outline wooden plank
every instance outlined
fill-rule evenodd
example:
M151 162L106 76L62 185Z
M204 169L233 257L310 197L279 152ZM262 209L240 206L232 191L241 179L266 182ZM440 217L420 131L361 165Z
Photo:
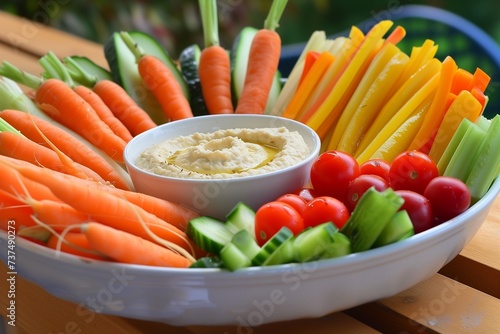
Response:
M97 64L107 68L107 63L105 59L102 45L53 28L47 27L27 19L19 17L0 11L0 22L2 22L2 29L0 29L0 42L10 46L15 50L20 50L25 53L31 54L36 57L41 57L49 51L53 51L60 58L73 55L85 56L90 58Z
M378 302L362 305L349 310L348 314L373 327L385 333L497 333L500 328L500 300L441 275L436 275L431 278L393 297L384 299Z

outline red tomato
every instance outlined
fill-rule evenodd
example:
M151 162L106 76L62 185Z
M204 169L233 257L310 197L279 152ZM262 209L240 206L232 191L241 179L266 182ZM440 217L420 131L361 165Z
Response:
M306 206L308 201L302 197L296 194L285 194L276 199L276 201L286 203L293 207L295 209L301 214L303 210Z
M456 178L444 176L438 176L429 182L424 192L424 196L428 198L431 204L435 216L439 222L443 222L452 219L469 208L471 201L471 197L469 189L462 181Z
M429 200L424 196L418 193L408 190L396 190L395 192L404 198L404 203L400 210L406 210L412 222L414 229L415 234L422 232L435 226L434 217L431 204Z
M390 163L382 159L372 159L365 162L360 165L360 173L363 174L372 174L377 175L381 177L387 181L389 181L389 177Z
M305 199L307 202L319 196L317 193L317 191L312 188L306 187L305 188L301 188L295 191L294 194L296 194Z
M293 207L286 203L276 201L272 201L263 205L256 211L255 222L255 233L258 244L261 246L285 225L287 227L296 235L304 229L304 222L302 217Z
M341 229L350 217L350 213L343 202L333 197L327 196L321 196L314 199L308 203L302 214L304 221L304 227L313 227L320 224L331 221L337 228Z
M421 194L423 194L426 187L430 180L438 176L438 169L434 161L427 155L418 151L408 151L400 154L391 163L389 174L389 183L394 190L411 190Z
M344 152L332 150L321 154L312 165L310 175L313 188L322 196L332 196L342 201L346 198L348 184L355 178L360 175L359 166L358 162L350 155Z
M388 182L383 178L377 175L365 174L361 174L356 178L349 184L346 198L344 202L349 211L352 212L357 204L359 199L364 194L366 190L373 186L377 191L382 191L388 188L389 186Z

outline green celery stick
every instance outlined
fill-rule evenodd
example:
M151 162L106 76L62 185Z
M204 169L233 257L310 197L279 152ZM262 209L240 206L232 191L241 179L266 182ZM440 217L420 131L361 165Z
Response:
M459 126L453 135L450 141L442 155L437 164L439 175L443 175L453 155L463 138L465 134L469 128L473 123L465 117L461 122Z

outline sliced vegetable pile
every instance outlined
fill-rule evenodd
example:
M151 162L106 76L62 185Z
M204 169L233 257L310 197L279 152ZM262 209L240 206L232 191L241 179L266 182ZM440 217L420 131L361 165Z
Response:
M393 22L385 20L375 24L366 35L354 26L348 36L328 39L322 31L314 32L284 85L278 70L281 43L277 28L287 0L274 0L262 27L244 27L231 46L219 45L216 1L199 1L205 37L203 45L191 45L174 59L151 36L139 31L115 32L103 46L109 69L98 66L90 59L76 55L62 59L50 52L38 60L44 72L39 76L28 73L5 61L0 66L0 173L5 181L0 183L0 229L8 230L8 221L16 220L17 235L60 251L100 260L169 267L215 267L233 270L249 267L332 258L379 247L402 240L456 217L484 196L500 171L500 115L488 120L482 115L489 98L484 94L491 78L479 68L473 74L460 68L450 56L442 61L435 58L437 46L429 39L406 55L396 46L405 36L405 29L399 25L390 32ZM293 194L286 194L257 209L239 202L224 222L200 215L177 204L136 192L123 165L123 149L133 137L160 124L194 116L221 113L264 113L295 119L308 125L320 135L323 144L322 153L311 169L310 184Z

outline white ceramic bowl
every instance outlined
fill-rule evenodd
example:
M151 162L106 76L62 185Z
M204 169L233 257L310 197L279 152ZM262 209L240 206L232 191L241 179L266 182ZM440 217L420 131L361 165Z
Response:
M376 249L343 257L302 264L289 264L259 268L255 267L232 272L215 269L183 269L163 268L102 262L95 260L84 260L68 254L58 254L52 250L19 238L16 241L16 269L19 275L39 285L55 296L75 303L75 311L86 314L85 305L92 311L132 318L162 322L174 325L221 325L230 324L240 326L242 333L250 329L245 326L254 326L266 323L311 317L317 317L394 295L432 276L457 255L472 238L485 220L491 205L500 192L500 178L496 179L488 193L478 202L461 215L432 229L413 236L403 241ZM0 249L7 250L7 236L3 230L0 235ZM6 262L7 252L3 251L0 256Z
M239 200L256 209L263 204L276 198L283 194L297 189L309 182L309 172L314 159L318 156L321 144L318 135L310 128L299 122L279 117L264 115L233 115L216 115L196 117L164 124L141 134L132 139L125 148L124 159L136 191L141 192L181 204L193 209L201 214L223 219ZM304 139L311 152L301 163L276 171L259 175L248 176L231 179L187 179L158 175L144 170L136 166L135 162L138 156L146 149L162 141L184 135L190 135L196 132L211 132L221 129L243 128L251 128L285 127L291 131L297 131Z

